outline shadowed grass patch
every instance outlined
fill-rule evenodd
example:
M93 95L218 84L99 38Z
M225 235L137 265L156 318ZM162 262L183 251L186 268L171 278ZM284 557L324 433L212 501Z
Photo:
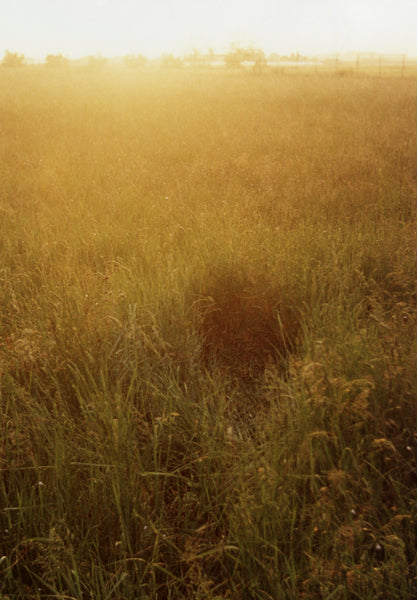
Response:
M300 308L291 303L291 298L284 292L271 284L269 278L242 265L234 264L210 268L202 280L197 300L193 306L198 319L198 326L202 341L202 363L207 366L215 362L244 378L249 378L262 374L268 362L278 362L283 364L288 353L294 350L299 340L300 328Z

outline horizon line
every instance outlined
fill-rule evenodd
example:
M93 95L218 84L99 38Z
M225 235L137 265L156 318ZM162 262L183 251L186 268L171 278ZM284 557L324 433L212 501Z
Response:
M107 60L121 59L127 57L143 57L150 61L157 60L168 56L172 56L178 59L185 59L192 56L208 57L213 56L226 56L236 51L249 51L262 53L266 58L274 56L279 58L286 57L313 58L323 57L336 59L348 56L354 57L359 57L363 56L380 58L385 57L391 57L417 59L417 54L409 54L406 52L381 51L377 50L356 50L312 52L305 53L301 51L288 51L282 52L276 50L266 51L261 47L254 45L247 45L231 43L228 50L219 50L212 47L203 50L196 48L182 52L176 52L168 50L163 50L158 54L135 51L113 54L105 54L100 50L84 54L77 54L76 56L60 51L47 52L41 56L37 55L31 55L7 48L3 50L3 59L9 54L21 56L26 61L42 62L46 60L48 56L61 57L69 61L74 62L89 58L99 58Z

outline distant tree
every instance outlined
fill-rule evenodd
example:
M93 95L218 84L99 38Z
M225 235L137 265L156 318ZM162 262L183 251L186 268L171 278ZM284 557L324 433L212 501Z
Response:
M280 60L286 62L291 62L295 63L302 62L308 59L304 56L298 52L296 53L292 53L291 55L287 56L282 56Z
M124 62L125 66L131 67L134 68L143 68L146 64L148 59L144 56L140 54L130 54L125 56L124 57Z
M68 66L68 59L61 54L56 55L50 54L46 56L46 66L49 67L59 68L63 68Z
M87 66L92 69L97 69L101 68L107 63L107 59L106 58L99 55L95 56L91 55L87 57L86 58Z
M227 67L231 68L235 68L240 67L242 63L245 59L245 50L237 48L233 48L230 52L225 55L225 63Z
M274 52L269 55L268 60L270 62L276 62L280 61L280 55L277 53Z
M266 60L264 52L262 50L254 48L233 48L229 53L225 55L225 62L226 66L231 67L240 67L243 62L252 62L258 68L262 68L262 66L266 64Z
M194 48L193 52L191 54L187 55L184 57L185 61L194 67L199 67L206 63L206 56L204 55L196 49Z
M267 60L265 55L263 51L258 51L254 56L254 61L253 72L258 75L264 73L267 66Z
M23 54L15 53L6 50L5 55L3 59L2 64L4 67L20 67L24 66L25 62L25 58Z
M161 59L161 66L165 68L180 68L183 66L183 62L181 58L180 57L176 57L171 54L164 54Z

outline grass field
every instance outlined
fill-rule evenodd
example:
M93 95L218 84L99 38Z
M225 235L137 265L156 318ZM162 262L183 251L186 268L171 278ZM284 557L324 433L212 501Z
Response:
M250 73L112 70L52 70L32 67L0 71L0 599L152 600L415 599L417 587L417 78L306 74L254 76Z

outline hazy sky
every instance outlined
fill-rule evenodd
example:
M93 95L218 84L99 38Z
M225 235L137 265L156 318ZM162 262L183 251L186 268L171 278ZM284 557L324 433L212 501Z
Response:
M312 54L351 51L372 51L384 53L404 53L417 57L417 0L0 0L0 58L7 50L24 53L26 57L43 58L50 53L61 53L71 57L100 53L105 56L139 53L156 56L164 52L183 53L195 47L202 50L212 47L217 50L228 49L231 43L259 46L268 52Z

